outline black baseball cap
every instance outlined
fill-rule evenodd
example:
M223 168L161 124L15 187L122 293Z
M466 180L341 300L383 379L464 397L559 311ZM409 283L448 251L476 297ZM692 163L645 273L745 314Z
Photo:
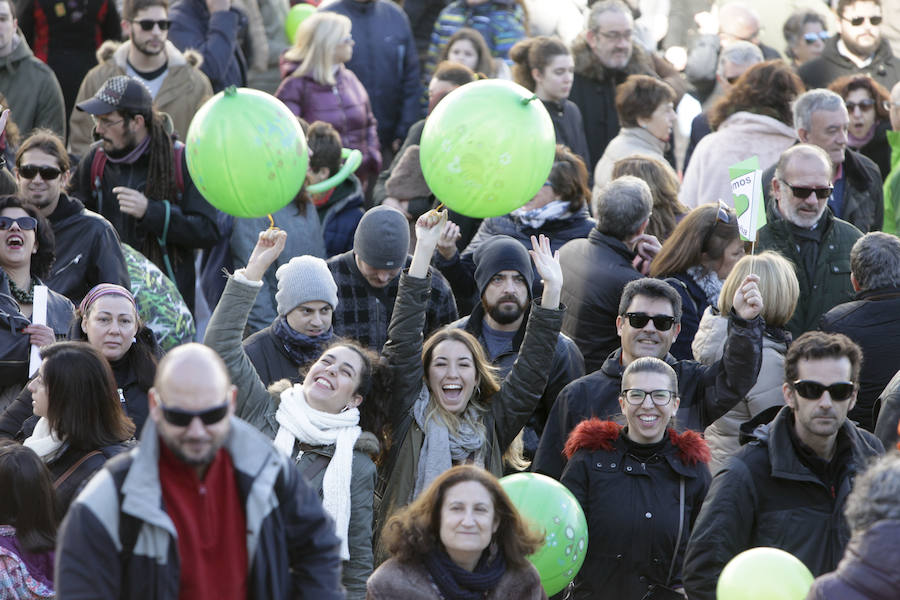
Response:
M145 85L136 79L126 76L116 76L107 80L93 97L76 105L77 109L93 115L102 115L123 109L129 112L139 114L145 114L151 111L153 99L149 91Z

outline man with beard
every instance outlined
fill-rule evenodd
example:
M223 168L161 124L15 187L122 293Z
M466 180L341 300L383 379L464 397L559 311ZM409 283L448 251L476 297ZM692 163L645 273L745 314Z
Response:
M190 178L183 150L176 152L175 143L166 130L163 116L153 108L150 92L140 81L127 76L116 76L106 81L94 97L78 104L75 108L90 114L100 139L82 159L76 172L75 192L89 208L105 216L117 230L122 241L139 250L174 281L187 305L193 310L195 281L194 250L213 246L219 238L215 209L205 200ZM95 160L97 153L106 154Z
M92 97L107 80L117 75L127 75L139 80L147 86L158 110L169 115L179 139L185 139L190 122L197 110L212 94L212 88L207 77L199 69L203 59L197 51L189 50L182 54L167 38L170 22L168 18L168 0L126 0L123 6L122 28L130 40L121 43L110 40L105 42L98 51L99 64L88 72L81 84L76 103L80 103ZM70 116L68 149L71 153L79 157L87 152L92 141L93 124L87 112L76 110Z
M881 0L838 0L836 11L840 24L840 33L828 40L820 57L807 62L797 70L807 89L825 88L834 80L844 75L867 74L889 90L900 80L900 62L893 54L888 40L882 38L880 27L883 21Z
M451 324L466 330L478 339L492 364L498 369L498 378L504 379L513 366L524 338L534 275L528 253L520 242L508 236L498 235L475 251L474 260L476 266L475 277L480 293L481 303L475 307L470 315ZM539 404L524 430L525 457L533 457L546 420L559 392L572 381L584 375L585 370L583 357L574 342L561 332L557 339L553 362L550 366L550 375Z
M344 597L340 582L340 542L318 496L292 462L251 426L234 416L237 389L231 383L224 363L214 351L197 343L175 348L161 361L148 396L151 418L146 422L139 447L107 463L74 501L59 532L55 584L58 597L70 599L158 598L225 599L261 598L334 600Z

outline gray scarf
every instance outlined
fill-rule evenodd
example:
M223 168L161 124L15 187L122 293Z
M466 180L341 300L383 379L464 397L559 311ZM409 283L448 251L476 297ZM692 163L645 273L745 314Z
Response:
M719 277L715 271L707 271L700 265L689 267L686 271L703 291L710 306L718 306L718 300L724 282Z

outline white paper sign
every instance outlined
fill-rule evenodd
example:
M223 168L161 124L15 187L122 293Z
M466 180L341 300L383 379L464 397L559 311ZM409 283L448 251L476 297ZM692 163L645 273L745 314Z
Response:
M47 312L48 288L43 285L36 285L33 289L33 309L31 322L34 324L46 325L47 321ZM41 364L40 349L32 344L31 348L29 370L29 378L33 377L38 370Z

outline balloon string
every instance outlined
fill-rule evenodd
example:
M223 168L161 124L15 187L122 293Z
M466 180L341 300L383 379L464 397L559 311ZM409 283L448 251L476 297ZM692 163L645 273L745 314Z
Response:
M271 214L268 214L267 216L270 222L269 230L270 229L275 229L274 219L273 218Z
M436 212L442 210L445 206L443 202L439 202L439 203L433 210Z

